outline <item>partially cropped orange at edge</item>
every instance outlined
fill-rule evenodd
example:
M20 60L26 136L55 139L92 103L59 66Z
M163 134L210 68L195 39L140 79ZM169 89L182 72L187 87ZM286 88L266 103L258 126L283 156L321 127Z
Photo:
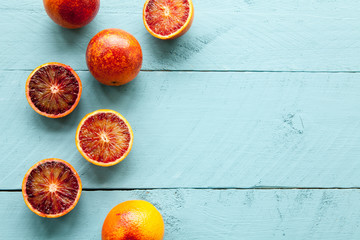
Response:
M43 0L44 7L49 17L57 24L65 28L73 29L82 27L90 23L96 16L99 10L100 6L100 0Z
M194 16L194 8L192 0L174 0L170 1L166 0L147 0L144 5L143 12L143 20L145 27L151 35L155 37L163 40L174 39L179 37L185 34L190 28L193 22Z
M165 228L163 219L159 211L149 202L142 200L130 200L119 204L112 209L111 210L106 217L102 229L102 240L163 240Z
M113 86L123 85L133 80L139 74L142 64L143 58L141 46L134 36L123 30L115 28L103 30L96 34L89 42L86 52L86 60L88 68L94 78L103 84Z

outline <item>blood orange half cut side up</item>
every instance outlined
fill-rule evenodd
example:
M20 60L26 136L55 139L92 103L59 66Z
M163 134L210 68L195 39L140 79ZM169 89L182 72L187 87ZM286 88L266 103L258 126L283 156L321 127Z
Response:
M75 140L77 148L84 158L90 162L96 165L105 167L114 165L124 160L131 150L133 142L133 133L130 125L126 119L122 115L117 112L112 110L102 109L103 110L98 110L88 114L81 120L77 129Z
M146 28L153 36L164 40L169 39L173 39L181 36L187 32L191 26L193 21L194 15L194 9L193 4L191 0L147 0L144 6L143 13L143 21Z
M26 204L33 212L42 217L53 218L61 217L71 211L76 205L80 197L82 189L81 179L73 167L68 163L60 159L52 158L45 159L37 163L29 169L24 178L22 186L22 193Z
M29 76L26 82L26 97L31 107L39 114L51 118L58 118L63 117L71 113L75 109L79 102L82 91L82 85L79 77L71 67L58 62L50 62L37 67Z

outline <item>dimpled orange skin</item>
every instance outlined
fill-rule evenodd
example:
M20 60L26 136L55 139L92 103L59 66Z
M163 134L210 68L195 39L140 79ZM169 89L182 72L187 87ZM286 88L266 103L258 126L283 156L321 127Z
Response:
M100 7L100 0L43 0L44 7L47 13L52 20L59 25L65 28L73 29L82 27L90 23L94 19L98 12Z
M100 82L106 85L117 86L125 84L134 79L138 74L142 65L142 51L139 42L130 33L119 29L113 28L111 29L106 29L96 34L89 42L86 53L86 57L87 65L92 75Z
M112 209L108 214L104 222L102 230L102 240L162 240L164 235L164 221L159 211L149 202L142 200L131 200L119 204Z

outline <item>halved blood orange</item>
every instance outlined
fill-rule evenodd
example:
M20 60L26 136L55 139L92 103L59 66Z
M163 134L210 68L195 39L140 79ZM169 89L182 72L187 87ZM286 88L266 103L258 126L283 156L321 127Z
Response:
M129 153L132 147L133 141L133 133L130 125L126 119L120 114L114 110L101 109L88 114L81 120L77 129L75 140L77 148L84 158L90 162L96 165L105 167L114 165L122 161Z
M187 32L191 26L194 16L194 9L193 4L191 0L147 0L144 6L143 11L143 21L146 28L153 36L163 40L169 39L173 39L181 36Z
M71 113L77 106L81 96L82 90L82 85L79 77L71 67L58 62L50 62L37 67L29 76L26 82L26 97L31 107L39 114L51 118L58 118L63 117Z
M73 167L68 163L63 160L54 158L50 158L40 161L30 168L25 175L22 186L22 193L26 204L33 212L42 217L53 218L61 217L71 211L76 205L80 197L82 189L81 179Z

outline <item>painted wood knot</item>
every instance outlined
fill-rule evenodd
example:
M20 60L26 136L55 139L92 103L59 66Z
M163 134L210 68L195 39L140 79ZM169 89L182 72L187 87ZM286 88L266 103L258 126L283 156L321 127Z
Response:
M290 113L285 116L283 116L283 121L287 126L288 127L296 133L299 134L303 134L304 132L304 124L303 120L300 115L301 114L293 113L295 114Z

